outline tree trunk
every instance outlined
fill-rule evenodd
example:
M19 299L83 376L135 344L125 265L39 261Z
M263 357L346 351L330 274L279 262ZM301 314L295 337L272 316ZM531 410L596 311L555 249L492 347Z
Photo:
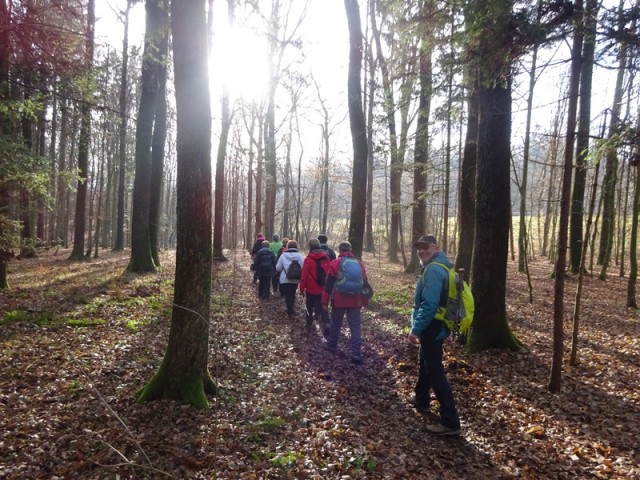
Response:
M381 34L377 26L375 2L371 1L369 10L373 37L376 44L377 60L380 67L384 96L384 109L389 135L390 174L389 185L389 194L391 205L391 224L389 235L388 260L393 263L398 263L399 244L398 239L400 227L400 218L401 208L400 203L401 195L401 181L402 171L399 165L400 161L398 149L398 141L396 123L396 107L392 83L386 59L383 54L383 50L380 38Z
M124 231L125 209L126 154L127 130L127 118L128 106L127 101L128 79L128 46L129 24L129 15L132 4L135 0L127 0L124 21L124 35L122 51L122 65L119 95L119 148L118 152L119 164L118 178L117 201L116 226L116 237L113 251L124 251Z
M74 234L74 242L72 251L69 259L77 261L86 259L84 250L85 242L85 224L86 204L88 180L88 161L90 144L91 128L91 106L89 102L83 102L81 108L81 122L78 152L78 181L76 199ZM85 58L87 70L89 70L93 67L94 44L95 20L95 0L89 0L88 5L88 16Z
M154 120L161 95L160 91L164 59L162 48L161 39L166 38L163 34L165 30L168 12L162 12L166 7L164 0L146 0L146 23L145 40L141 79L141 91L136 130L135 167L131 229L131 257L127 270L131 272L152 272L156 269L151 252L150 228L151 210L150 206L152 169L151 152L153 138Z
M138 394L139 402L162 398L182 401L200 408L208 406L207 393L215 393L216 388L208 372L208 348L211 284L212 244L211 179L211 117L207 53L207 35L205 9L205 0L186 2L173 0L171 5L177 120L177 140L178 174L177 178L178 212L175 287L171 324L167 349L160 368L151 380Z
M591 116L591 104L592 82L598 8L598 0L587 0L585 13L583 17L584 27L584 38L582 52L582 61L580 77L579 114L576 147L576 165L574 175L571 202L569 241L569 261L568 272L577 273L581 261L582 245L585 240L583 236L584 210L584 198L587 172L586 163L589 153L589 136Z
M474 326L468 341L467 350L475 352L493 347L515 349L520 348L520 343L511 332L506 315L506 281L510 212L511 67L509 23L513 6L511 0L499 0L487 1L479 0L475 7L480 7L481 13L475 18L485 36L479 60L480 81L478 88L479 104L476 206L476 224L474 250L472 262L472 287L476 301Z
M597 263L603 267L598 278L602 280L606 279L607 270L609 265L613 244L615 217L615 195L617 180L618 157L616 149L610 149L606 155L605 174L603 179L601 231L600 244ZM622 105L623 85L626 64L627 50L627 42L621 42L618 57L619 63L609 126L609 138L618 135L620 126L620 114ZM619 31L623 31L623 23L624 1L620 0L618 9L619 15Z
M632 222L630 236L630 249L629 256L630 266L629 275L627 283L626 307L631 308L637 308L636 296L637 274L638 267L637 260L638 219L640 215L640 173L637 166L633 170L635 177L634 188Z
M527 237L528 237L526 225L527 212L526 205L528 182L528 170L530 150L532 108L537 72L538 45L535 45L532 54L532 59L531 70L529 73L529 88L527 100L527 111L524 146L522 172L519 189L520 197L519 227L518 242L518 272L526 272L527 254Z
M426 234L426 200L425 195L427 188L427 166L429 158L430 133L429 128L433 83L432 59L433 51L433 30L425 28L421 30L423 37L420 42L419 53L419 93L417 119L415 138L413 176L413 200L411 242L411 258L405 272L410 273L415 273L419 271L420 265L416 250L413 246L415 241L422 235ZM424 2L423 7L424 18L430 18L430 13L433 6L433 2Z
M166 72L166 64L163 63L163 72L161 75L161 81L159 95L156 106L152 145L151 160L150 211L149 229L151 256L156 266L160 265L159 247L160 239L160 230L162 203L162 197L164 176L165 149L167 129ZM165 25L169 26L169 20L167 16ZM168 42L164 44L168 46Z
M577 106L578 101L582 55L583 32L581 27L583 10L582 0L577 0L576 5L576 19L574 37L571 55L571 71L569 89L567 117L567 129L561 190L557 256L555 267L553 333L553 347L552 362L548 387L549 391L556 393L560 391L562 380L562 367L564 351L564 296L567 255L569 218L572 170L573 164Z
M225 169L225 161L227 150L228 136L231 124L231 117L229 105L229 98L228 91L225 86L222 97L221 131L217 154L215 180L215 200L213 246L213 259L219 261L226 260L223 253L223 247L222 243L224 226L224 203L225 181L224 175Z
M367 163L368 153L367 148L366 125L363 108L361 79L362 59L362 33L359 6L357 0L344 0L349 30L350 46L348 77L348 104L353 152L353 169L351 207L348 238L351 244L354 256L361 258L363 246L366 213L362 206L366 200L367 178Z

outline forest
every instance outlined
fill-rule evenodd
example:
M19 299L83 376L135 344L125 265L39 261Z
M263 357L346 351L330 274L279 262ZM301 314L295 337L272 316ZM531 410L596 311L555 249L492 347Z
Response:
M451 0L330 0L144 0L0 0L0 429L0 476L15 478L640 478L637 438L640 419L638 391L637 238L640 209L640 114L637 83L640 3L629 0ZM356 368L322 351L320 337L286 318L280 297L261 303L251 285L248 253L258 234L296 239L306 254L307 240L325 232L332 246L347 239L369 270L375 295L363 315L364 363ZM406 343L419 260L413 244L423 233L433 234L469 283L476 301L473 328L465 344L447 344L445 363L464 421L460 439L428 439L421 417L406 404L417 374L416 350Z

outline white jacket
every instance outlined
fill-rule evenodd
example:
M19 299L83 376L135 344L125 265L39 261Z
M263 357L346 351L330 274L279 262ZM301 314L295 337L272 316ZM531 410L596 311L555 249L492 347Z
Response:
M292 283L296 284L299 283L299 280L289 280L286 275L286 271L288 270L291 263L293 259L297 259L302 269L305 257L296 249L289 249L281 254L276 266L276 272L280 273L279 279L280 283Z

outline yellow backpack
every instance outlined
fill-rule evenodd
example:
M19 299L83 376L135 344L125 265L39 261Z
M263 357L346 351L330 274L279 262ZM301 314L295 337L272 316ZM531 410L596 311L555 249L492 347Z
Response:
M465 342L473 321L475 306L473 295L469 286L461 274L441 263L433 262L432 264L441 266L448 272L449 282L446 302L442 301L441 305L436 313L435 318L444 322L451 332L454 338L459 338Z

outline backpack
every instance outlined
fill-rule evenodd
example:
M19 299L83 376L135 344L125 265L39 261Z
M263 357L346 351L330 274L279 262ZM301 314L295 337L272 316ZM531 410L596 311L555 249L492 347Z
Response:
M292 280L300 280L301 278L302 269L298 259L292 259L291 263L289 267L285 272L287 279Z
M339 293L347 295L359 295L361 294L364 281L364 277L360 263L357 259L350 257L342 257L340 265L334 286Z
M324 257L319 259L315 259L316 267L316 283L320 286L324 286L326 282L326 274L328 270L330 261L329 256Z
M259 263L257 269L258 273L264 276L271 275L273 274L273 261L271 255L266 253L260 254Z
M446 293L446 298L441 299L440 306L436 313L435 318L444 322L455 338L460 338L463 344L465 342L473 321L475 306L473 295L469 286L461 274L441 263L433 262L434 265L439 265L447 271L449 280L446 292L443 290L443 297Z

